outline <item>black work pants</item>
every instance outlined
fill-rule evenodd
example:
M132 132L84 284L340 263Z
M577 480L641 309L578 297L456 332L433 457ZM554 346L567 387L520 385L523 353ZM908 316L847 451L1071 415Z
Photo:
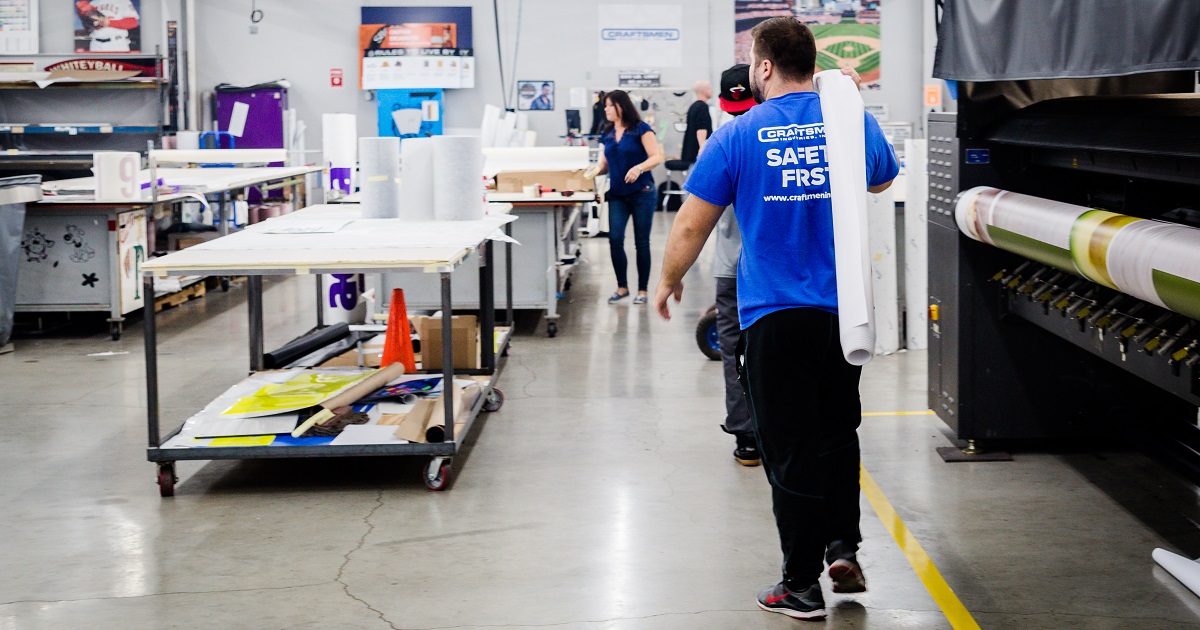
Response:
M779 311L764 316L744 332L742 374L764 468L773 489L773 507L784 557L783 578L789 588L800 590L816 583L824 568L827 550L833 542L838 555L856 552L860 537L859 482L860 456L857 432L862 414L858 388L861 368L847 363L842 354L837 315L816 309L799 308Z
M717 323L721 356L725 381L725 401L727 414L723 427L726 432L737 435L753 433L744 391L738 375L736 350L741 333L739 321L736 278L716 277L717 289L716 293Z

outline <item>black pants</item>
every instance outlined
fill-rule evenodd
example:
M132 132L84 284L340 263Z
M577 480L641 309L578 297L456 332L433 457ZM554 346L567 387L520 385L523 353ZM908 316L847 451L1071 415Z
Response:
M744 357L742 376L766 474L772 486L774 511L784 557L783 578L789 589L803 589L815 583L824 569L827 549L839 555L856 552L860 537L859 482L860 456L857 432L862 412L858 390L861 368L846 363L841 350L837 316L820 310L803 308L778 311L756 321L743 335Z
M717 323L725 383L725 402L727 414L723 427L729 434L749 434L753 432L744 391L738 375L736 351L741 332L739 321L736 278L716 277L717 289L716 293Z

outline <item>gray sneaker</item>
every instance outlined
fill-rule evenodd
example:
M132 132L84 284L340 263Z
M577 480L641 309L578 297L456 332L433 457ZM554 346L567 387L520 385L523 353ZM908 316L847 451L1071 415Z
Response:
M757 605L763 610L783 614L796 619L805 620L823 620L826 616L825 605L820 584L815 584L801 591L790 591L783 582L767 587L758 594Z

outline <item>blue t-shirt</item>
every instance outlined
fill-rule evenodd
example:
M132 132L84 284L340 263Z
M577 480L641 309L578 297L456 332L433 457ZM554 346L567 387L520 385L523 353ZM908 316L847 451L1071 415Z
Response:
M632 184L626 183L624 179L626 174L632 167L645 161L648 155L642 143L642 134L653 131L651 126L642 121L634 128L625 130L619 142L616 139L615 130L610 130L600 139L604 147L604 155L608 165L609 177L609 195L621 196L653 189L654 181L650 172L646 171Z
M789 308L808 307L838 313L830 193L822 113L817 92L797 92L770 99L718 129L699 156L685 186L687 191L716 206L734 205L743 240L742 253L738 268L739 320L744 330L769 313ZM873 115L865 114L866 169L868 185L875 186L891 181L899 172L898 162Z

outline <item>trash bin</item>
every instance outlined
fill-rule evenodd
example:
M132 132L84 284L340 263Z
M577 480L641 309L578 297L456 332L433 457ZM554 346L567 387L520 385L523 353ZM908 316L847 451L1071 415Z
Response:
M40 175L26 175L22 176L0 178L0 347L7 345L11 339L15 307L26 203L39 201L42 197Z

